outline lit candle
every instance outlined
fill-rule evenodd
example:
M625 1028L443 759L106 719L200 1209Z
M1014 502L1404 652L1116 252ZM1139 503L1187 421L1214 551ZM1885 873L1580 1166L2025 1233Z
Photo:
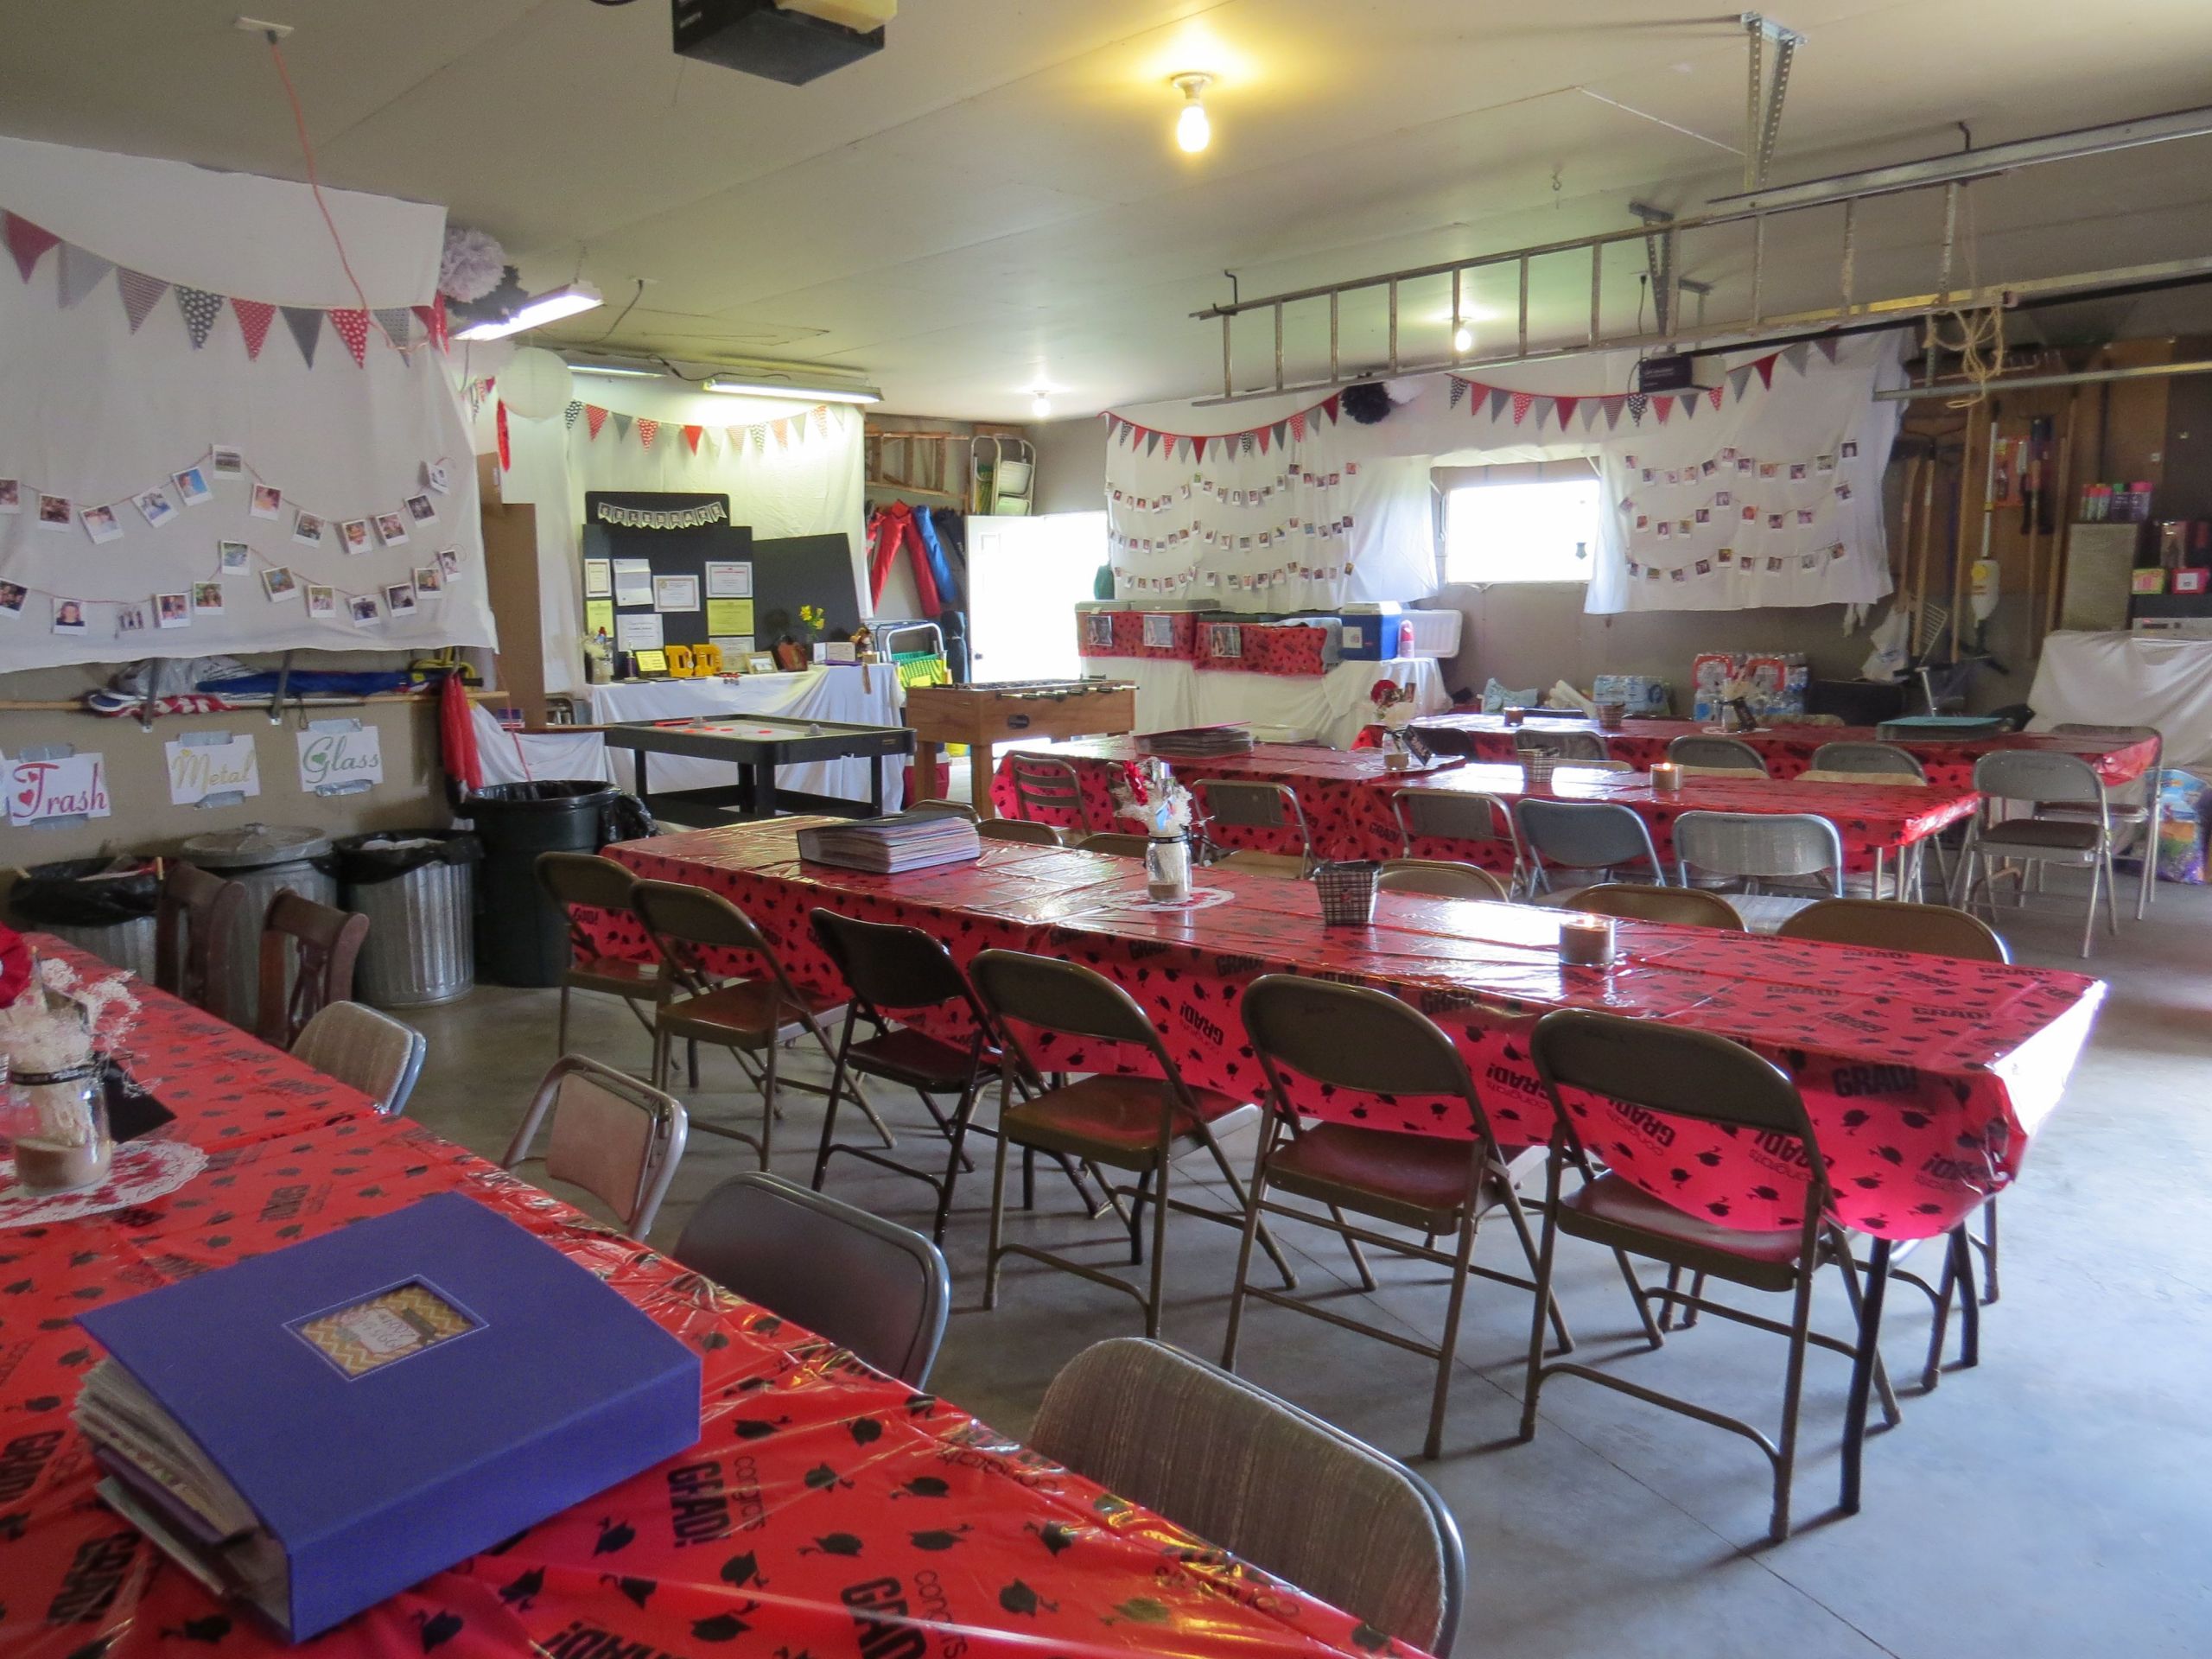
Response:
M1558 950L1562 963L1572 966L1600 967L1610 965L1614 955L1615 926L1611 918L1578 912L1562 918Z
M1682 786L1683 776L1680 765L1669 762L1657 762L1651 766L1649 774L1654 791L1661 792L1678 792Z

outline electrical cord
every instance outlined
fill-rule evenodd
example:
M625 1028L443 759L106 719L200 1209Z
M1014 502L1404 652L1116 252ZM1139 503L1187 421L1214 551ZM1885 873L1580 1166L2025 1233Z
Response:
M265 36L294 118L310 190L327 226L342 269L356 296L360 310L394 350L404 352L378 321L351 265L341 236L322 194L314 152L302 105L282 51L279 36L272 29Z

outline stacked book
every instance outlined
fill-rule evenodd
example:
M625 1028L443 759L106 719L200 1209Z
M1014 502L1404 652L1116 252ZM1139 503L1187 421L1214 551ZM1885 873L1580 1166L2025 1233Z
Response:
M1136 741L1140 753L1173 759L1206 759L1251 753L1255 744L1249 726L1239 723L1225 723L1140 734Z
M981 855L981 842L975 823L958 813L922 809L883 817L804 828L797 832L801 859L880 874L892 874L948 863L976 861Z

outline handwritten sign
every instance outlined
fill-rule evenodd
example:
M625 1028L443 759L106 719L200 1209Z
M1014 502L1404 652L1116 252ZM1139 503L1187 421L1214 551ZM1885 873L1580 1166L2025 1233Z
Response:
M303 791L325 795L357 792L383 781L379 731L376 728L350 728L307 730L296 733L301 785Z
M196 805L210 798L226 795L258 796L260 788L254 740L251 735L232 735L218 743L192 744L173 740L164 745L172 804L178 805Z
M50 820L80 817L104 818L111 816L111 804L105 784L103 755L93 753L47 760L17 760L5 763L8 822L11 827L23 827Z

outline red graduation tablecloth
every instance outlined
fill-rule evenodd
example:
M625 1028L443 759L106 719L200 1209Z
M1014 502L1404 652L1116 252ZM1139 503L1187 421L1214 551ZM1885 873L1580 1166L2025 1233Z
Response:
M1551 1119L1525 1050L1529 1027L1550 1008L1573 1006L1680 1022L1744 1041L1790 1072L1808 1100L1846 1225L1898 1240L1941 1234L2018 1174L2030 1138L2056 1102L2104 991L2087 976L1692 929L1619 924L1620 959L1608 970L1562 968L1555 957L1560 912L1383 893L1373 928L1325 928L1310 885L1217 869L1202 872L1197 907L1152 906L1132 860L988 842L980 861L886 877L799 861L791 819L623 843L609 851L644 876L699 884L731 898L762 928L800 984L834 993L839 983L807 926L812 908L918 926L945 940L959 961L995 945L1077 960L1108 975L1143 1004L1190 1082L1249 1100L1261 1089L1236 1007L1243 986L1267 971L1302 971L1391 989L1437 1019L1460 1045L1501 1137L1541 1141ZM1590 1138L1612 1167L1682 1209L1750 1227L1790 1224L1804 1186L1787 1157L1708 1128L1589 1101ZM1349 1099L1317 1089L1299 1101L1313 1116L1458 1139L1471 1131L1450 1106L1436 1101ZM1098 1044L1046 1042L1039 1058L1071 1071L1119 1070L1129 1058ZM599 918L594 941L609 953L642 957L648 947L636 922Z
M895 1382L415 1125L375 1119L365 1098L150 989L132 1051L179 1120L162 1130L209 1147L210 1169L181 1191L138 1211L42 1228L0 1231L0 1659L130 1659L156 1652L226 1659L287 1651L245 1615L220 1605L93 1497L94 1467L67 1414L99 1348L73 1321L79 1311L449 1189L464 1190L586 1264L703 1356L703 1436L697 1447L403 1593L299 1650L324 1655L454 1659L699 1659L721 1652L821 1656L1405 1653L1404 1649L1019 1447L954 1407Z
M2126 741L2051 733L2025 733L1961 739L1884 739L1871 727L1782 727L1735 735L1760 751L1773 778L1788 779L1808 769L1815 750L1828 741L1884 741L1903 749L1919 760L1932 786L1958 791L1972 788L1974 763L1983 755L2007 748L2076 754L2091 762L2107 785L2123 785L2140 776L2151 765L2157 746L2153 740ZM1690 720L1628 719L1619 731L1603 733L1610 754L1642 770L1667 757L1667 747L1677 735L1714 734L1713 726ZM1503 763L1514 760L1513 731L1496 715L1454 714L1418 718L1414 726L1449 744L1456 739L1470 746L1476 760ZM1540 720L1529 722L1535 730L1596 729L1593 721Z

